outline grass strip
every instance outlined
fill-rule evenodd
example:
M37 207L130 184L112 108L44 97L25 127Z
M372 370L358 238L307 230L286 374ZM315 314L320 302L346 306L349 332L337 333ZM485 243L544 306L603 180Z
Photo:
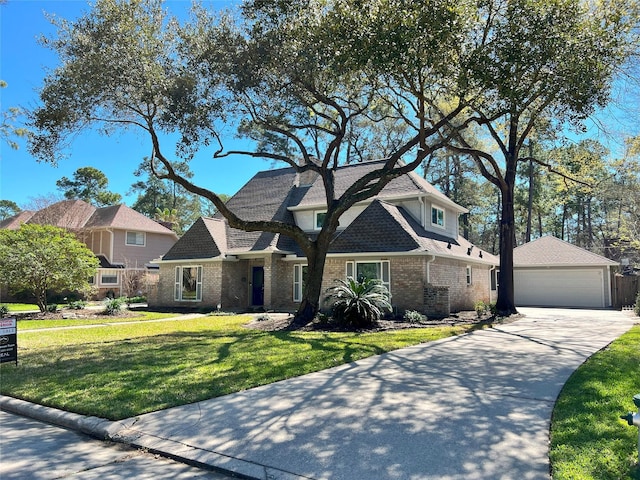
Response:
M22 319L18 319L17 324L18 331L49 328L70 327L93 325L100 325L112 323L131 322L148 321L180 317L180 314L170 313L148 312L138 312L138 315L127 317L115 316L102 316L98 318L81 318L59 319L32 319L28 320ZM72 309L69 313L73 313Z
M115 420L126 418L148 412L203 400L320 370L403 347L463 333L466 327L419 328L368 333L268 332L243 328L250 318L245 316L209 316L191 320L141 323L86 329L72 329L25 332L18 335L19 365L8 363L0 365L0 393L79 413Z
M640 392L640 325L637 325L606 348L594 355L573 374L563 388L554 408L551 429L550 458L554 480L607 480L640 479L640 470L637 464L638 428L629 426L618 417L630 411L637 411L631 397Z

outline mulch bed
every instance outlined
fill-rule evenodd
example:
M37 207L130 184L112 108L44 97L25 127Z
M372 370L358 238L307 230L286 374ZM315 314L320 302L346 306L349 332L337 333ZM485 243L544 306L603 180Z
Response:
M368 328L360 328L355 331L370 332L399 329L465 325L490 325L496 323L503 323L516 320L519 316L512 316L507 319L486 315L478 317L475 311L464 311L439 319L430 319L420 322L408 322L401 319L395 320L381 320ZM246 328L267 331L283 331L287 330L306 331L354 331L353 327L349 328L334 322L330 318L324 321L315 320L304 327L298 328L292 327L293 315L278 313L264 313L255 316L252 321L244 325Z

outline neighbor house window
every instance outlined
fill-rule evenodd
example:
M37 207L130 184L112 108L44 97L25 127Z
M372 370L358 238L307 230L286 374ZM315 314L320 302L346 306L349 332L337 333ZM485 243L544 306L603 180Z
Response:
M472 267L468 265L466 267L466 283L469 287L472 283Z
M294 264L293 281L293 302L301 302L304 289L306 284L308 273L308 266L301 264Z
M493 291L497 291L499 270L495 269L491 271L491 290Z
M314 212L314 229L317 230L321 230L323 226L327 213L326 211L318 211Z
M118 274L116 273L103 273L100 279L100 283L104 285L117 285L118 283Z
M178 266L175 270L175 284L174 299L177 301L202 301L202 266Z
M431 224L436 225L444 228L445 222L445 213L443 209L436 207L432 207L432 215Z
M380 261L346 262L346 276L354 278L358 281L362 281L364 278L371 279L381 280L382 284L390 291L390 263L387 259Z
M127 231L126 234L126 245L139 246L145 246L145 232L139 232Z

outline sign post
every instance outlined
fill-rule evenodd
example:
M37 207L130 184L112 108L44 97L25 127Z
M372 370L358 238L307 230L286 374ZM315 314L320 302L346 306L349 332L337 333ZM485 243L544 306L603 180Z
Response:
M18 364L17 353L17 325L16 318L9 317L11 318L4 318L0 319L0 363L11 362Z

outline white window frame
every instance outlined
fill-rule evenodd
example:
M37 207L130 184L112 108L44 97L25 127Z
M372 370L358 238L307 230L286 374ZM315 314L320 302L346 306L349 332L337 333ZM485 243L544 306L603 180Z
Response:
M444 209L439 207L435 206L432 205L431 210L431 224L439 228L443 228L444 230L446 223L446 214ZM432 221L434 220L434 212L436 215L436 222ZM442 224L439 223L440 217L442 218Z
M301 302L303 293L304 281L304 270L305 268L309 269L307 264L293 264L293 302ZM308 269L307 272L308 275Z
M315 210L313 214L313 229L317 231L321 230L324 222L324 218L326 218L327 211L325 210ZM324 215L322 222L318 223L319 217L320 215Z
M125 244L128 246L142 247L146 246L146 234L145 232L135 231L126 231L125 236ZM129 240L129 235L131 234L135 234L136 238L136 239L135 243L130 243ZM141 236L142 242L143 243L138 243L138 238L140 238Z
M345 267L345 274L346 278L353 278L357 280L356 276L358 269L358 265L363 264L378 264L380 273L382 278L379 279L391 294L390 269L390 260L363 260L361 261L347 261Z
M202 265L184 265L184 266L175 266L174 291L174 300L184 302L202 302L202 287L203 269ZM191 269L196 268L196 293L195 298L183 298L183 289L184 269Z
M100 285L111 286L115 286L119 285L120 282L118 273L106 273L106 272L100 274ZM115 278L115 282L108 282L104 280L106 277L111 278Z
M466 268L466 282L467 286L471 286L472 285L473 277L473 270L471 265L467 265Z

